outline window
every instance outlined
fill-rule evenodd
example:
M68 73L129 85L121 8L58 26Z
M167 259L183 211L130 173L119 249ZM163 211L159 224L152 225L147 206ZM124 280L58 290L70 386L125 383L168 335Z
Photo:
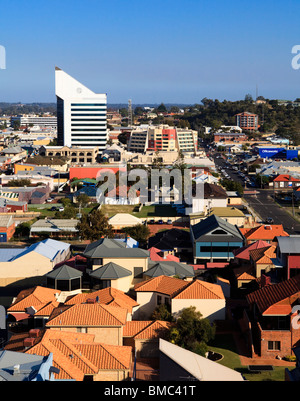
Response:
M77 332L80 333L87 333L87 327L77 327Z
M102 265L103 263L103 259L101 258L96 258L93 260L93 264L96 265Z
M268 341L268 350L273 351L271 350L276 351L280 351L280 341Z
M159 295L157 295L157 305L161 305L162 301L162 297Z
M134 267L134 278L142 278L143 274L143 267Z
M170 304L170 298L165 297L165 305L169 306Z

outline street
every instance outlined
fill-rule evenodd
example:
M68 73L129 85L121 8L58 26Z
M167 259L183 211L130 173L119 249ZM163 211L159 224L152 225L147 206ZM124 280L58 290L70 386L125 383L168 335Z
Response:
M216 166L220 170L225 170L231 180L241 183L246 190L256 191L256 195L250 195L244 192L244 198L249 206L260 219L264 223L268 217L274 219L274 224L282 224L285 231L291 235L295 235L300 234L300 223L290 214L274 202L273 198L271 196L273 190L262 189L249 187L249 184L245 186L245 181L238 173L236 170L232 170L230 166L226 165L226 161L217 153L212 155Z

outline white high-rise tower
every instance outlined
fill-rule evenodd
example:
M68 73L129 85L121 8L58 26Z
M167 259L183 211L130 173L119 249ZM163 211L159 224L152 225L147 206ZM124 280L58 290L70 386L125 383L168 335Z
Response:
M92 146L99 147L99 150L105 148L107 141L107 94L96 94L59 68L55 67L55 89L57 100L57 129L58 133L57 140L59 146L79 146L77 147Z

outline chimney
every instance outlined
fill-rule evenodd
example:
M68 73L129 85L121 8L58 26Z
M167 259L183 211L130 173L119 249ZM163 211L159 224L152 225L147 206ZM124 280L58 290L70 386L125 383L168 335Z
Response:
M96 299L94 298L88 298L86 301L87 304L95 304L96 303Z
M37 339L30 337L29 338L25 338L23 342L23 345L25 349L32 347L34 344L35 346L36 340Z
M14 365L13 370L13 375L16 375L20 373L20 365L18 364L16 365Z
M270 276L262 275L261 278L261 286L264 287L270 285L271 285L271 278Z

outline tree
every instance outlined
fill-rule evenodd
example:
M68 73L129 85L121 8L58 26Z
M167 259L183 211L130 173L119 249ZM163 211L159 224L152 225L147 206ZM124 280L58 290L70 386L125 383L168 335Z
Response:
M171 322L175 320L174 319L171 313L170 306L169 306L165 304L160 304L160 305L156 307L151 317L151 320L159 320Z
M90 198L87 194L83 193L77 196L76 200L79 206L84 208L85 207L90 203Z
M113 232L112 227L109 223L108 217L107 217L99 210L93 210L88 214L84 214L81 218L77 226L79 232L79 236L83 239L88 239L92 241L100 239L102 237L113 237Z
M197 311L195 306L191 306L182 310L178 317L176 321L175 327L170 330L170 340L175 344L204 356L207 351L207 343L213 339L215 335L215 325L210 323L210 321L206 318L202 318L202 314L198 311Z
M163 104L165 103L161 103L157 108L158 109L156 109L158 113L166 113L167 111L167 109L165 105Z
M139 224L131 227L127 227L123 229L124 233L128 235L134 239L139 242L140 246L146 246L150 235L150 230L148 226L143 224Z

